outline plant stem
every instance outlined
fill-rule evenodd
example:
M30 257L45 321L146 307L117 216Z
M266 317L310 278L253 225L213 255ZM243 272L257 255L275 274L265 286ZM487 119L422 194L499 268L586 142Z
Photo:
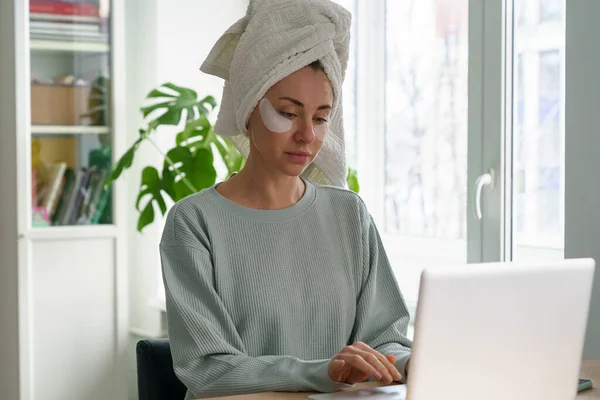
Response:
M150 137L145 138L151 143L154 147L164 158L167 162L173 169L176 173L180 175L182 180L187 187L193 192L191 193L197 193L198 191L189 181L186 177L175 165L172 161L158 146Z

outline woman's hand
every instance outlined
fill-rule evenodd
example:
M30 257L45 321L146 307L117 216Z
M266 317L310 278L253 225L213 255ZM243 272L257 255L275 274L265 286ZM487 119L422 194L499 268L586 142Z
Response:
M401 375L394 365L396 360L395 356L391 355L384 356L364 343L360 342L355 343L346 347L333 358L328 367L329 376L332 380L343 383L352 384L364 381L370 377L388 384L402 379Z

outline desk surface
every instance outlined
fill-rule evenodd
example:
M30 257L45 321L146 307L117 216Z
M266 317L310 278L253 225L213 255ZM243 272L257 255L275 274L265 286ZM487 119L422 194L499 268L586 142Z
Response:
M582 392L577 396L576 400L596 399L600 400L600 360L583 361L580 377L582 378L594 380L594 388ZM307 396L313 393L304 392L300 393L288 393L278 392L276 393L259 393L247 395L220 397L217 399L230 400L256 400L263 399L294 400L307 399ZM376 382L356 384L351 390L357 390L369 387L381 386L381 384Z

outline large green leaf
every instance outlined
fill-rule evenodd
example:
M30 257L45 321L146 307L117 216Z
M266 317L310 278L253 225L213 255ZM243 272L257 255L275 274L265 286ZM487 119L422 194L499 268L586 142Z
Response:
M154 221L154 213L153 204L150 200L140 214L138 221L137 229L140 233L142 231L144 227L150 224Z
M212 186L216 180L216 171L213 165L213 156L211 151L207 149L199 149L193 154L188 147L177 146L167 153L167 157L170 162L165 159L165 169L171 171L173 179L173 187L175 196L173 200L177 201L187 196L205 188ZM171 182L167 182L165 189L169 186ZM166 175L163 172L163 181Z
M184 95L188 97L192 97L195 99L197 98L197 94L194 90L187 88L175 85L175 84L168 82L170 83L164 83L162 86L175 91L179 93L180 95Z
M227 164L228 156L229 151L223 139L217 136L216 135L213 141L211 142L217 150L225 164Z
M143 107L140 109L142 112L144 117L146 117L152 112L158 109L163 108L168 108L174 105L175 105L175 101L169 101L165 102L162 102L149 105L150 106Z
M193 153L199 148L206 147L206 142L208 135L210 131L210 128L206 128L192 131L188 133L184 131L179 133L176 138L177 145L182 146L188 147Z
M134 143L127 151L117 162L106 181L105 180L104 186L107 187L121 175L123 171L131 166L133 162L136 151L143 139L139 137Z
M219 153L228 170L228 177L235 172L240 171L244 164L243 156L239 152L232 143L225 139L220 136L214 135L214 139L212 143Z
M155 120L159 125L177 125L180 123L182 114L182 109L171 108Z
M180 132L176 137L176 145L186 145L189 143L183 143L192 138L198 139L197 137L205 138L209 131L210 127L210 123L206 117L203 116L195 120L188 122L185 127L184 131Z
M172 171L169 163L165 161L163 166L162 177L162 188L174 202L176 197L175 188L175 184L174 180L175 180L176 173Z
M236 149L236 154L229 157L233 158L232 159L231 164L230 175L235 172L239 172L244 166L245 162L245 160L241 154Z
M349 168L348 171L347 180L348 188L356 193L359 193L360 189L357 173L354 169Z
M213 96L206 96L206 97L199 101L197 104L208 104L212 107L210 108L213 109L216 107L216 101Z
M136 210L141 211L139 206L142 199L148 195L152 196L148 202L156 201L163 215L166 213L167 208L161 192L162 186L162 182L158 172L154 167L148 166L142 171L140 191L136 201Z
M189 108L195 105L197 101L197 96L195 92L191 90L187 91L185 91L181 93L176 102L176 107L181 108Z
M168 93L166 93L157 89L154 89L145 97L150 98L173 98L177 97L177 95Z

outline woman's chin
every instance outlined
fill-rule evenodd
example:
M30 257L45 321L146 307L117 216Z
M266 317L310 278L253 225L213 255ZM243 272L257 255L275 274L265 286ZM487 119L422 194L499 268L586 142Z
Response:
M280 171L286 175L292 177L297 177L301 175L304 171L308 165L292 164L290 164L279 167Z

